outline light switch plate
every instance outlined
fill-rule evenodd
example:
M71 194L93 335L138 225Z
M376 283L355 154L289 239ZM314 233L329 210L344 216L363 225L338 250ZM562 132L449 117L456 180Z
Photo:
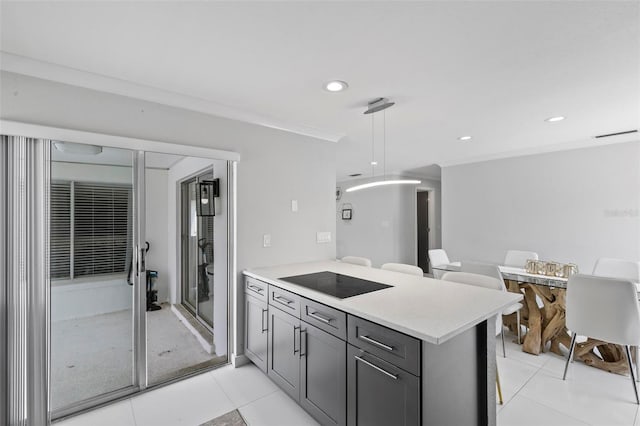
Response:
M291 211L293 212L297 212L298 210L298 201L296 200L292 200L291 203Z
M271 247L271 234L264 234L263 237L263 247Z
M323 232L317 232L317 236L316 239L317 243L330 243L331 241L331 232L329 231L325 231Z

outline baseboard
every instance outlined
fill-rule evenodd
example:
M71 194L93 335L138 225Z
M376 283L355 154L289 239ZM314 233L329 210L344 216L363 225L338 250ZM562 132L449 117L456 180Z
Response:
M245 355L244 354L238 355L232 354L231 361L234 368L236 368L246 364L251 363L250 362L249 358Z

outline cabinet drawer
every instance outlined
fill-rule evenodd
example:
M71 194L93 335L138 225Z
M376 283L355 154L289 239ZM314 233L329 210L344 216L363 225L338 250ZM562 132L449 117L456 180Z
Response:
M354 316L348 315L348 342L353 345L379 357L380 358L415 375L420 375L420 362L421 344L420 340Z
M346 341L347 337L347 317L346 313L308 299L302 297L301 304L301 311L300 318L307 323L315 326L341 339Z
M269 288L269 296L268 301L269 305L274 306L300 319L300 301L301 297L295 294L271 285Z
M264 282L260 281L248 276L245 276L245 293L249 294L253 296L266 302L267 300L268 288L268 284Z

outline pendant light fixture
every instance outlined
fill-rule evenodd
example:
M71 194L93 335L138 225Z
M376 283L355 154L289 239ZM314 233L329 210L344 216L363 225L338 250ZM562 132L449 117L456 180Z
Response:
M371 161L372 169L372 177L375 177L375 167L378 163L375 161L374 152L374 141L375 127L374 114L383 110L383 173L382 180L379 180L351 187L345 190L347 192L351 192L374 187L390 185L409 184L420 184L421 180L409 179L395 179L387 180L386 171L386 109L389 108L395 104L394 102L389 102L388 98L379 98L368 103L368 107L364 114L372 114L372 157Z

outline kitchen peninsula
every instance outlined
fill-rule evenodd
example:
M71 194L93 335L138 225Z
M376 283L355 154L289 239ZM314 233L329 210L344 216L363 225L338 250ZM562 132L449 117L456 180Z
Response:
M245 270L245 351L248 357L276 383L322 424L349 425L393 424L412 425L496 425L495 392L495 315L522 299L521 295L338 262L324 261ZM335 282L325 280L327 276L386 287L342 299L313 289L313 285L297 285L290 281L302 282L320 272L325 287L335 286Z

